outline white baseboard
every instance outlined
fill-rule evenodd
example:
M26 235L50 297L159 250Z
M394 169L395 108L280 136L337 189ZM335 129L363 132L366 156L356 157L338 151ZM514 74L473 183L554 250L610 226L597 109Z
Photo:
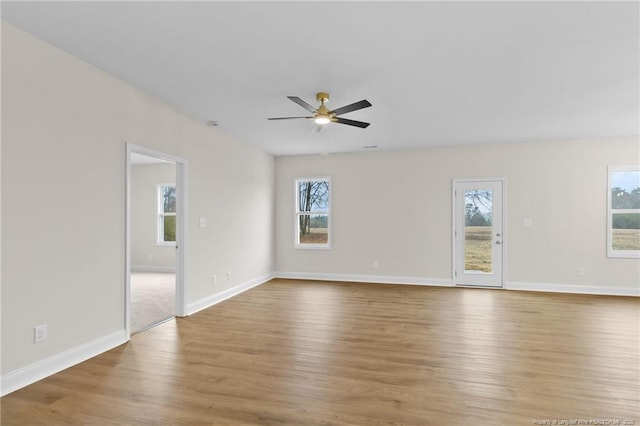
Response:
M547 283L517 282L506 282L504 288L510 290L536 291L541 292L554 292L565 293L586 294L601 295L624 296L640 296L640 287L618 287L596 286L581 285L565 284Z
M187 315L191 315L199 311L207 308L246 291L257 286L269 281L274 278L273 272L240 284L205 298L193 303L189 303L187 307Z
M273 277L277 278L311 280L336 281L358 282L392 284L399 284L433 286L454 286L453 280L446 278L397 277L392 276L345 274L319 273L295 272L275 272ZM547 283L517 282L506 282L503 289L529 291L603 295L626 296L640 296L640 288L578 285L567 284Z
M367 283L394 284L433 286L453 286L452 280L447 278L433 278L411 277L400 277L394 276L372 275L344 274L320 273L292 272L274 272L274 278L296 279L311 280L334 281L360 282Z
M143 265L131 265L131 271L134 272L167 273L175 273L176 271L175 266L165 266Z
M127 342L124 328L123 329L93 340L63 352L0 376L0 395L4 396L19 389L80 363L116 347Z

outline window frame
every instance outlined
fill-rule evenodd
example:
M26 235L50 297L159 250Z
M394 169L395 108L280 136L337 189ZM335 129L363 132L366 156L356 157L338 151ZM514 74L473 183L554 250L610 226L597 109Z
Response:
M612 177L615 172L640 172L640 165L627 165L625 166L608 166L607 189L607 243L607 257L612 258L640 258L640 250L613 250L613 214L637 213L640 214L640 209L612 209Z
M332 246L332 182L330 176L319 176L315 177L298 177L294 179L294 249L327 250L331 250ZM326 210L322 210L303 212L300 211L298 189L299 191L299 183L311 181L325 181L328 185L328 204ZM300 225L300 216L305 215L327 215L327 243L321 244L310 244L300 243L299 239L300 231L299 227Z
M164 187L173 187L176 192L176 200L177 198L177 188L175 183L157 183L157 225L156 242L157 246L170 247L176 247L177 241L164 241L164 218L168 216L176 217L176 212L164 212L163 201L163 191L162 191ZM177 200L176 202L176 209L177 207ZM175 239L177 240L177 234ZM177 218L176 221L177 224ZM176 228L177 231L177 225Z

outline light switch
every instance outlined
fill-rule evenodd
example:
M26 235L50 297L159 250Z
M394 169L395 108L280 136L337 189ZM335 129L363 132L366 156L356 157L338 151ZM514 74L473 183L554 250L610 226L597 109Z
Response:
M199 226L202 228L206 227L207 223L207 222L206 218L200 218L199 221Z
M532 219L530 218L526 218L522 219L522 226L525 227L531 227L532 225Z

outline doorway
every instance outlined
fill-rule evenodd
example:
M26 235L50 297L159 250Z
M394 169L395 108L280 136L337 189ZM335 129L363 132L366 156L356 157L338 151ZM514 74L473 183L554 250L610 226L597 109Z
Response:
M176 316L184 316L186 310L184 304L184 245L185 239L184 224L186 189L186 161L170 155L127 143L126 208L126 242L125 327L127 336L150 328Z
M453 273L455 285L491 287L503 287L504 243L503 209L504 205L503 195L504 189L504 179L493 179L491 180L453 180L453 210L454 214L453 223Z

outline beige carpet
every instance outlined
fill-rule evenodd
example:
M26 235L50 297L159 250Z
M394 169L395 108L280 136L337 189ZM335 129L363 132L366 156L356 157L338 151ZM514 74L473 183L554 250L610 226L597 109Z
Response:
M131 272L131 333L140 331L162 321L175 316L175 274L171 273L163 273Z

